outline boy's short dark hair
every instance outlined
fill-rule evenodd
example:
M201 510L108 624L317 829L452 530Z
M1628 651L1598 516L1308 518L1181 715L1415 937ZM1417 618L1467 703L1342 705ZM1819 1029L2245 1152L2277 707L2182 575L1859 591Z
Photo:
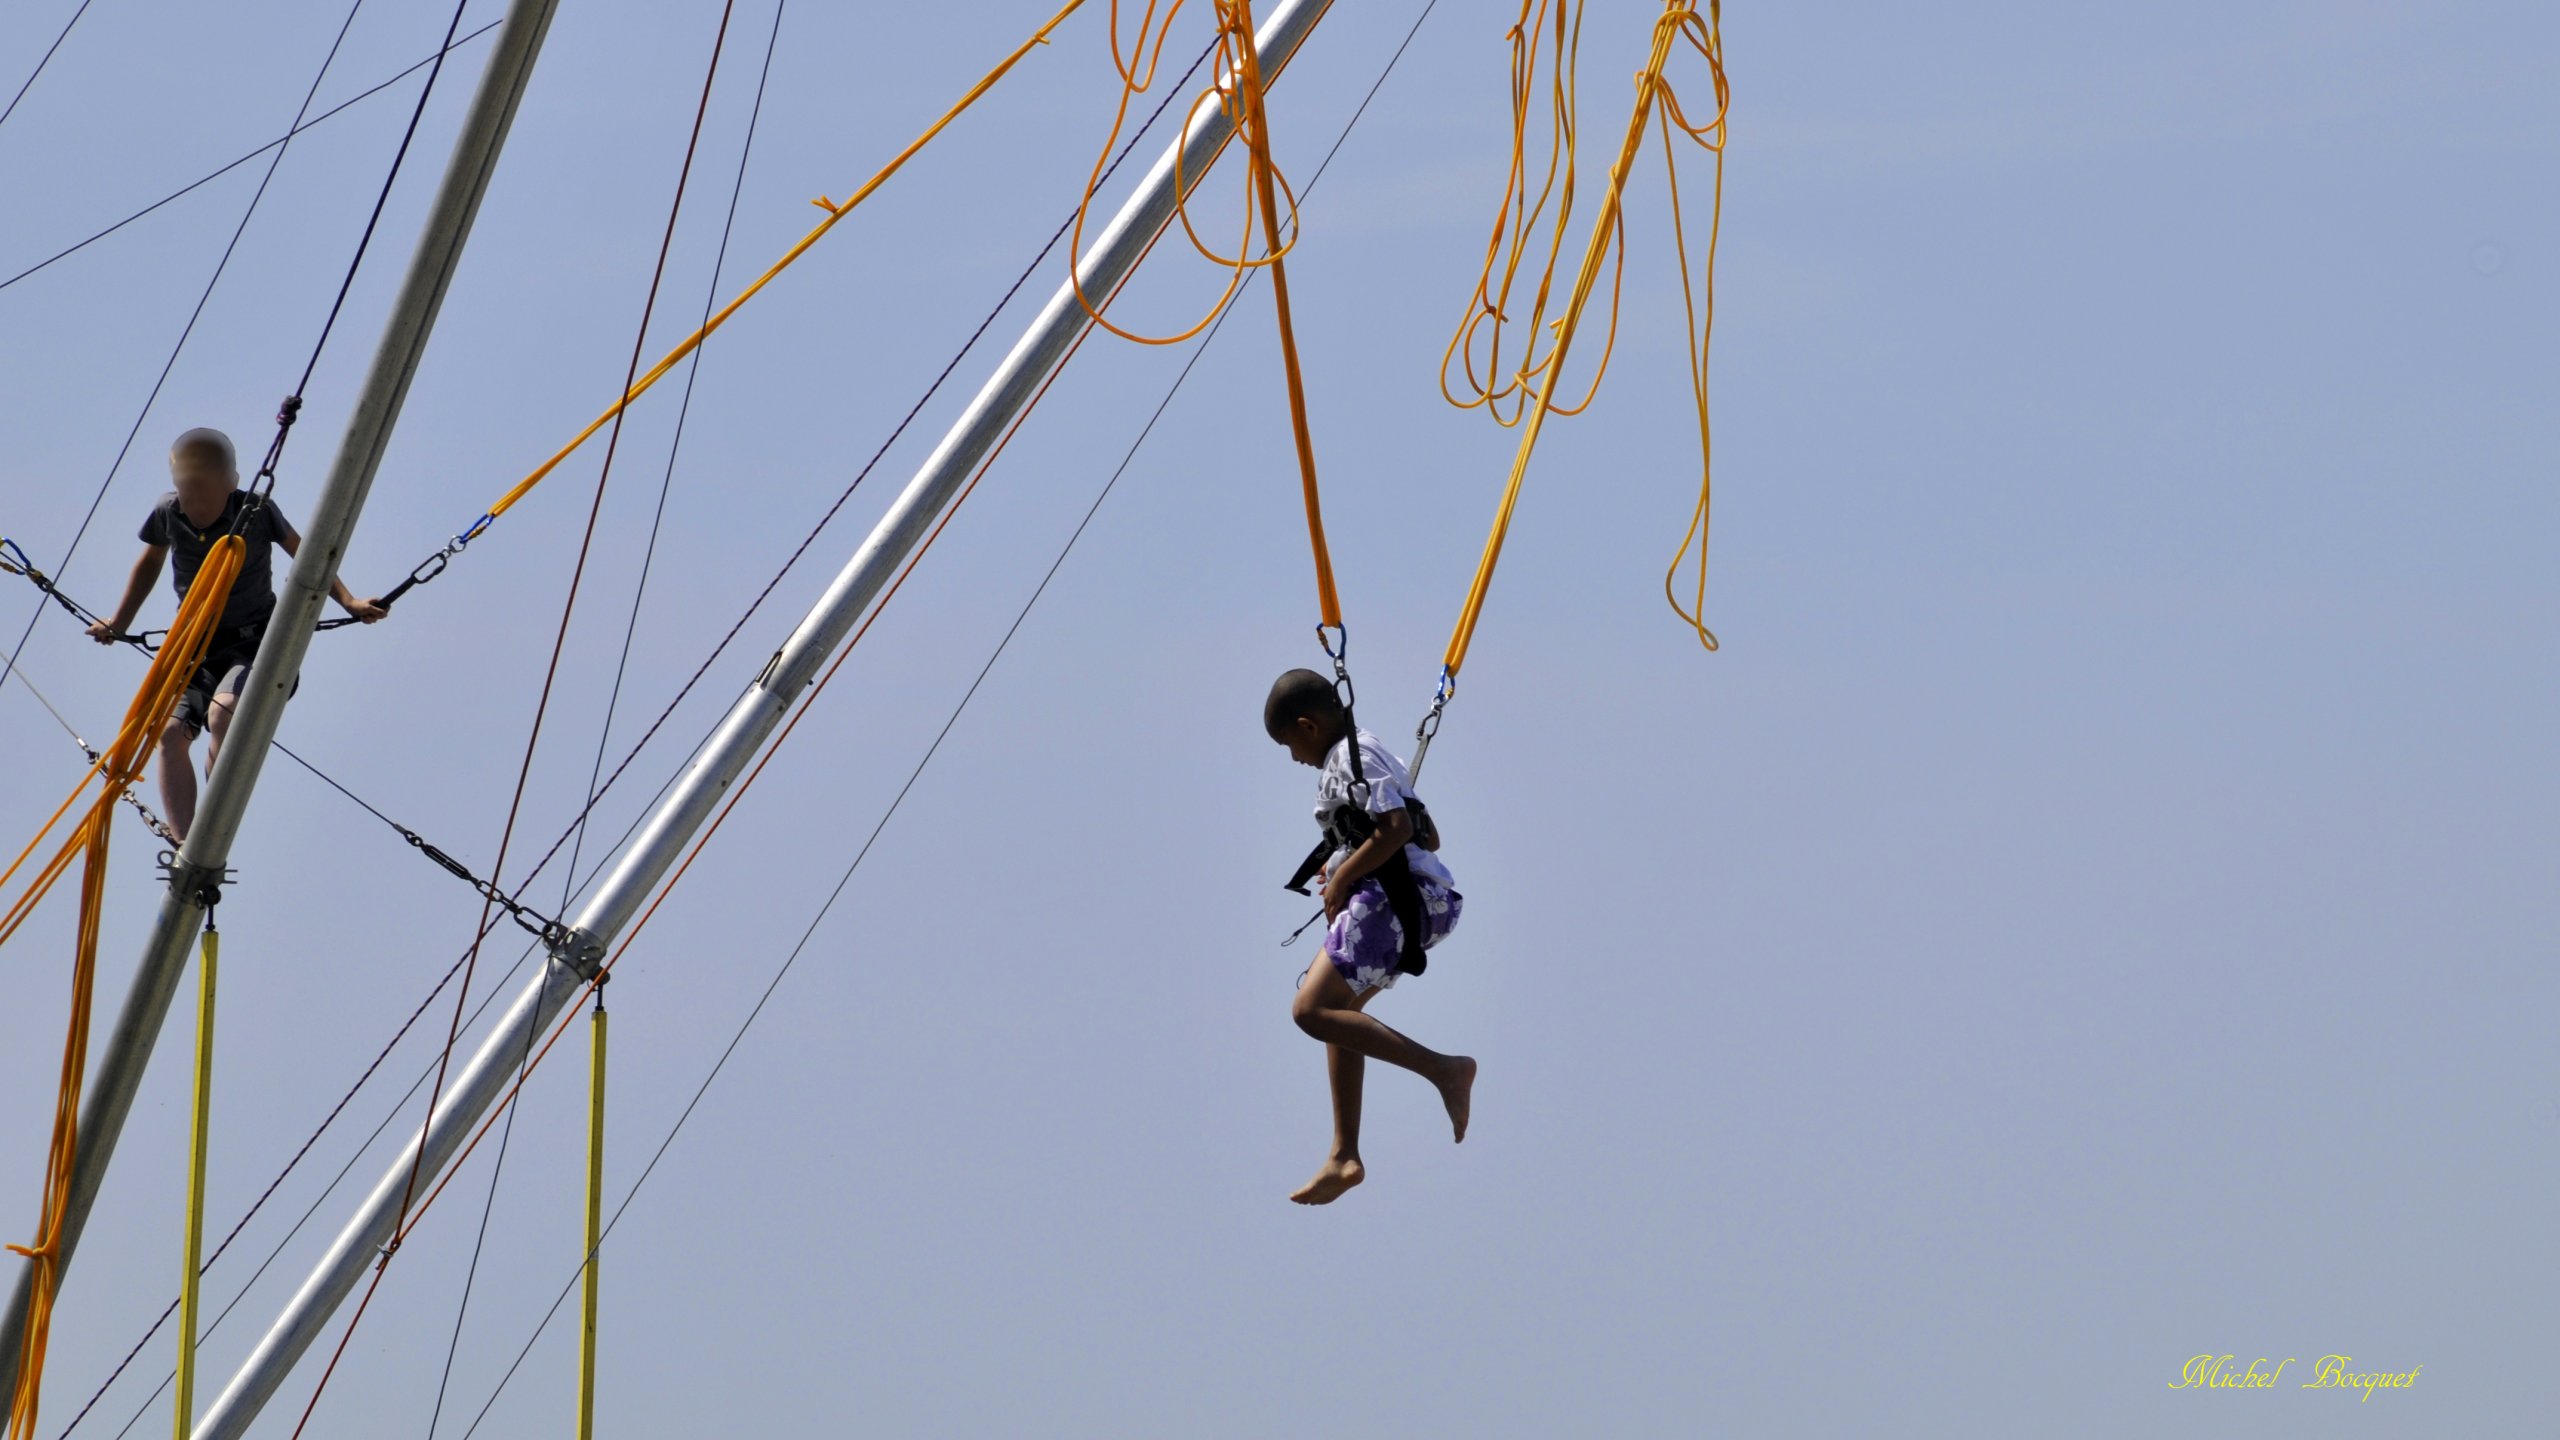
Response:
M1265 712L1266 732L1276 738L1290 725L1302 718L1339 719L1344 712L1340 697L1332 682L1313 670L1300 668L1287 671L1276 680L1266 701Z
M222 431L206 427L197 427L182 433L172 444L170 452L173 461L192 451L203 450L217 453L226 470L237 471L236 452L230 438Z

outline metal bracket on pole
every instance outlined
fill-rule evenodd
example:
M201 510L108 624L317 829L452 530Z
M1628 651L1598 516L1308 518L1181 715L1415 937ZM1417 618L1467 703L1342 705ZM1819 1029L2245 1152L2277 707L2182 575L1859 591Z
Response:
M575 972L581 980L595 980L601 972L608 947L608 941L581 927L569 925L549 951L552 957Z

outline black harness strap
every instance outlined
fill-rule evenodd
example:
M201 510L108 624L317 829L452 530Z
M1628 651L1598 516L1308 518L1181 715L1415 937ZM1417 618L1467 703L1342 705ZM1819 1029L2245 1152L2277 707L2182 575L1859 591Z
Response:
M1401 846L1369 877L1378 881L1400 926L1402 942L1398 973L1420 975L1428 967L1424 949L1428 908ZM1284 887L1297 893L1310 894L1309 884L1335 853L1354 850L1377 832L1377 820L1357 801L1336 805L1320 823L1325 833ZM1414 830L1413 843L1430 844L1437 831L1419 797L1407 797ZM1355 729L1348 741L1357 795L1367 791Z

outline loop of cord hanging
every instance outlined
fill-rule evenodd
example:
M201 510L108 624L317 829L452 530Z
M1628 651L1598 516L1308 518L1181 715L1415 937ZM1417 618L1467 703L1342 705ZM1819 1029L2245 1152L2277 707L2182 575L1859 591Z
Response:
M1467 311L1445 350L1438 377L1444 399L1461 409L1480 409L1504 428L1519 425L1543 380L1552 376L1559 358L1552 347L1541 357L1536 338L1551 327L1545 318L1573 212L1577 190L1578 54L1583 7L1579 0L1522 0L1519 18L1505 34L1511 49L1509 173ZM1545 250L1525 321L1529 337L1511 374L1503 375L1506 329L1514 323L1512 295L1533 244ZM1530 194L1529 133L1542 56L1548 71L1547 155L1536 195ZM1613 283L1609 339L1588 393L1577 405L1555 407L1560 414L1579 414L1590 405L1614 348L1624 259L1623 237L1616 244L1617 279ZM1452 389L1452 363L1465 371L1465 396ZM1552 219L1540 226L1552 203Z
M1261 86L1258 54L1249 4L1241 0L1213 0L1217 21L1217 66L1209 94L1256 157L1246 192L1235 254L1222 254L1201 237L1189 210L1189 182L1180 171L1180 153L1176 149L1175 214L1188 240L1201 256L1230 273L1219 297L1197 321L1173 335L1147 335L1117 325L1085 292L1073 258L1081 253L1085 225L1102 178L1104 163L1124 126L1131 101L1153 84L1164 45L1185 0L1174 0L1158 20L1159 0L1150 0L1139 20L1135 42L1124 51L1120 36L1120 6L1112 5L1110 47L1122 85L1113 124L1079 202L1070 249L1070 284L1082 308L1097 326L1123 339L1146 345L1174 345L1198 335L1224 308L1251 270L1277 264L1293 242L1297 229L1297 198L1287 179L1272 166L1267 146L1256 139ZM1264 254L1249 254L1256 228L1263 229L1267 242ZM1286 226L1280 225L1274 193L1285 204ZM1284 227L1291 238L1285 244L1279 237Z
M1723 69L1719 7L1713 0L1702 19L1693 0L1668 0L1654 26L1647 64L1637 77L1634 106L1565 308L1552 325L1554 339L1545 357L1521 371L1520 384L1528 399L1515 454L1484 549L1444 655L1440 692L1425 723L1434 730L1468 654L1543 423L1553 413L1572 413L1556 401L1557 382L1606 258L1615 249L1623 275L1622 211L1624 187L1658 103L1666 142L1666 163L1676 168L1667 139L1672 125L1717 156L1719 198L1725 117L1729 95ZM1663 76L1676 47L1685 41L1708 61L1718 101L1712 118L1693 125ZM1699 610L1703 610L1703 573L1708 487L1704 472L1709 435L1705 386L1704 337L1692 308L1690 359L1702 450L1702 485L1688 536L1700 545ZM1713 635L1673 594L1673 603L1709 649L1717 648ZM1684 237L1678 243L1684 294L1690 294ZM1708 320L1712 320L1712 292L1709 288Z
M67 1206L78 1141L78 1111L86 1071L91 1009L113 809L122 793L139 778L185 686L209 649L245 554L245 543L234 535L216 541L191 584L168 635L139 688L114 741L0 877L0 888L11 881L96 778L102 784L82 819L0 920L0 945L5 945L76 859L84 862L71 988L72 997L36 1238L5 1248L30 1260L33 1273L15 1388L10 1397L7 1440L32 1440L36 1433L54 1292L57 1285L61 1225Z

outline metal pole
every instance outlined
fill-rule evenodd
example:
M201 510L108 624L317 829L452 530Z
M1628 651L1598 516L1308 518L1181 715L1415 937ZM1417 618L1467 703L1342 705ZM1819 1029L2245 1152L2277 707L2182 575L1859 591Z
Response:
M202 926L204 894L223 879L228 855L328 591L375 475L555 8L556 0L512 0L328 476L311 510L302 547L283 587L192 829L172 868L171 883L82 1111L57 1273L68 1267L181 978L189 944ZM12 1383L33 1281L32 1266L22 1269L0 1335L0 1394Z
M822 666L1090 322L1071 284L1063 283L811 611L759 674L575 918L569 939L519 995L473 1056L448 1078L444 1100L398 1156L200 1424L201 1440L237 1440L395 1233L414 1163L423 1189L434 1180L509 1083L528 1047L584 986L615 939ZM1197 184L1233 134L1229 118L1213 98L1205 97L1190 112L1184 129L1077 264L1085 295L1110 296L1173 217L1178 186ZM1332 0L1284 0L1257 34L1257 48L1267 72L1278 73Z

